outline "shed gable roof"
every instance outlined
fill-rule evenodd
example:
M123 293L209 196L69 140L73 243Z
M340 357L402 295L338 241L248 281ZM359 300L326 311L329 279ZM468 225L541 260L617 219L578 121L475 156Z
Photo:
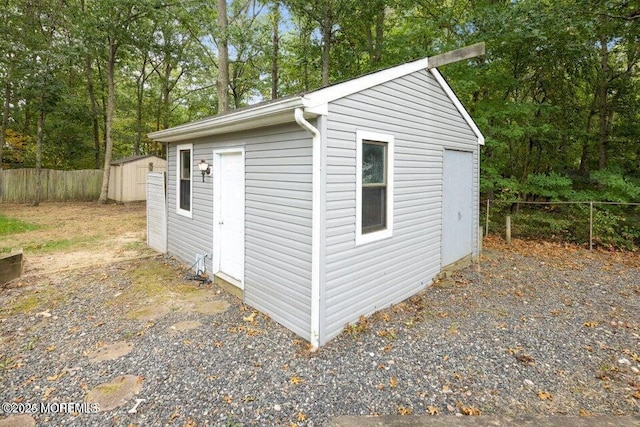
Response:
M147 135L152 139L163 142L173 142L273 125L294 122L293 111L297 108L303 108L305 118L312 118L328 114L328 104L333 101L410 74L428 68L478 138L478 144L484 144L484 137L453 91L436 68L429 69L429 58L423 58L418 60L370 73L362 76L299 95L282 98L257 104L175 127L151 133Z
M122 165L128 163L133 162L147 158L153 158L151 157L162 159L159 157L154 155L148 154L150 155L135 155L122 158L115 160L111 162L111 165Z

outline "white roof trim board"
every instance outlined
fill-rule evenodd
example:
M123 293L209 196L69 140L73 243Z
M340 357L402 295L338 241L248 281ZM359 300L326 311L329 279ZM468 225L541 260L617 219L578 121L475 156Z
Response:
M336 100L392 80L421 70L428 69L428 57L375 72L350 80L313 91L300 96L288 97L248 107L164 130L153 132L148 135L153 140L164 142L173 142L231 132L251 129L271 125L294 122L294 109L303 107L306 119L328 114L328 104ZM478 138L478 144L484 144L484 137L453 91L436 68L431 68L431 72Z

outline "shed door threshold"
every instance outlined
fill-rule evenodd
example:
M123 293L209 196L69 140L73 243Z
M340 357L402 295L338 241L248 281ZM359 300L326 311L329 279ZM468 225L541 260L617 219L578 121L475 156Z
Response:
M240 281L222 272L218 272L214 274L214 282L222 287L229 292L243 299L243 292L242 285Z
M241 282L238 280L230 276L223 272L220 271L214 274L216 276L237 287L241 288Z

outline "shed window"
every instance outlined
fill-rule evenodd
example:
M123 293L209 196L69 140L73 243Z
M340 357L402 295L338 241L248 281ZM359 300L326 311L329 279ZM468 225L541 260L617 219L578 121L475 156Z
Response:
M192 185L191 181L192 171L192 144L187 144L177 146L176 200L177 202L177 213L186 216L191 217Z
M357 131L357 164L356 179L357 183L356 200L356 245L392 236L393 214L393 156L394 140L392 136L371 132Z
M386 164L388 144L374 141L364 140L362 144L362 233L367 233L385 228L386 224L386 192L387 194Z

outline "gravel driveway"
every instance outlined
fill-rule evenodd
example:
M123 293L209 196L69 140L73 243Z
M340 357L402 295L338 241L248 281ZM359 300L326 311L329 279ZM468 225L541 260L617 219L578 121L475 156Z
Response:
M454 282L437 284L405 302L362 320L314 354L307 351L306 343L262 314L256 313L217 287L208 285L204 294L195 284L182 284L185 271L169 258L160 257L68 273L53 280L41 277L19 283L1 293L0 402L14 402L13 411L44 402L83 403L94 387L128 375L138 376L139 393L117 408L96 413L35 413L34 418L45 425L226 425L321 425L336 415L480 414L640 415L640 258L636 255L609 254L542 244L519 244L508 250L496 243L485 254L480 265L453 274ZM162 286L189 291L189 285L221 310L196 310L197 300L179 305L177 294L165 299L157 297L163 288L141 272L148 268L162 270ZM127 342L131 351L113 360L92 361L95 351L116 342ZM160 302L170 309L142 314L140 304L150 307ZM138 293L126 294L137 284L149 284ZM131 413L137 399L146 399Z

